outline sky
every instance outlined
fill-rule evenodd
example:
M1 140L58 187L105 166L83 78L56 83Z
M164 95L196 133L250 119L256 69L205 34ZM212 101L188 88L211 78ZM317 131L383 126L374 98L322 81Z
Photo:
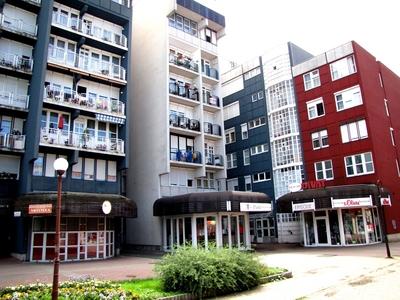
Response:
M335 0L331 1L321 0L203 0L204 4L216 10L225 16L226 26L225 30L226 35L219 40L218 48L221 58L226 61L233 61L240 63L260 55L268 49L282 43L290 41L314 55L320 54L345 43L354 40L383 63L400 76L400 2L396 0Z

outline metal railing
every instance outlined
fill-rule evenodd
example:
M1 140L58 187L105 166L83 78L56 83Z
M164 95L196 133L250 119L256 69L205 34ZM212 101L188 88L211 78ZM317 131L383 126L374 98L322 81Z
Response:
M207 92L203 92L203 103L205 103L212 106L220 107L219 97L217 96L211 95L211 94Z
M67 51L63 49L52 46L54 45L49 45L48 52L48 60L55 63L69 66L78 68L85 71L95 73L109 78L122 80L126 80L126 70L119 65L93 58L87 55L82 54L78 54L72 51Z
M217 124L213 124L209 122L204 122L204 133L208 134L221 136L221 126Z
M214 68L212 68L207 65L207 66L204 67L206 68L202 68L202 74L215 79L218 80L219 80L219 77L218 70Z
M0 92L0 105L5 106L7 106L13 108L27 109L29 105L29 95L17 95L11 92L1 91Z
M12 53L0 52L0 66L3 67L29 73L31 73L33 68L33 61L30 57L25 57L13 54Z
M202 162L201 157L201 153L198 151L184 150L180 150L176 148L171 148L170 155L170 160L175 161L192 163L201 164Z
M70 131L54 128L42 128L41 131L40 140L41 144L63 146L72 147L85 150L88 150L105 151L103 152L122 154L124 153L124 143L123 139L102 137L97 136L97 137L87 133L75 133Z
M179 116L176 114L171 113L169 117L170 125L176 127L182 128L183 129L187 129L195 131L200 131L200 123L199 121L195 119L191 119L183 116Z
M40 5L41 4L41 0L22 0L29 3L37 4L35 5Z
M102 98L99 96L94 97L90 95L84 94L80 94L75 91L67 92L54 87L46 86L44 96L47 101L65 106L92 111L95 112L112 114L120 116L125 116L125 105L122 101L109 99L107 98Z
M78 18L72 18L60 13L55 13L54 11L52 19L53 24L59 25L63 27L68 28L75 31L88 36L94 37L103 41L123 47L127 47L127 37L120 33L113 32L97 26L93 26L93 24L89 24Z
M130 5L131 0L113 0L111 1L127 7L128 7L129 9Z
M169 93L175 95L182 97L187 98L191 100L199 101L198 93L198 89L196 88L192 88L183 84L174 83L170 83L169 86Z
M223 166L224 165L223 156L224 155L216 154L209 154L205 156L206 164L207 165Z
M3 148L11 150L24 150L25 148L25 135L17 134L4 134L0 133L0 148Z
M28 24L24 22L20 19L16 19L5 15L4 14L0 14L0 26L5 29L18 33L35 37L37 36L37 25Z
M198 67L198 63L194 62L192 58L186 56L170 54L169 57L169 62L178 66L183 67L194 72L198 72L199 68Z

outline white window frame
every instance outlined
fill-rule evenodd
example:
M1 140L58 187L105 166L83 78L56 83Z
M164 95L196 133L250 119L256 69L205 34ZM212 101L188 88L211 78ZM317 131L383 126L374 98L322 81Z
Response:
M229 144L234 143L236 142L236 138L235 127L231 127L233 128L230 128L226 130L225 131L225 144ZM233 136L232 134L233 132Z
M315 178L317 180L333 180L334 178L333 165L332 160L326 160L324 161L315 162L314 164ZM322 169L320 170L317 169L317 165L321 164ZM328 177L327 172L330 171L331 171L332 175L331 177ZM330 168L326 166L329 162L330 164ZM319 177L318 174L321 174L322 172L322 177Z
M266 178L266 174L267 172L259 172L261 173L257 173L253 174L253 183L256 183L263 182L271 180L271 174L272 173L268 172L269 173L269 178Z
M303 79L305 91L307 91L317 87L321 85L319 73L319 69L317 69L303 75ZM307 80L306 77L309 77Z
M250 165L250 150L248 149L244 149L243 152L243 165L245 166Z
M365 153L361 153L348 156L344 157L344 161L346 172L346 176L348 177L352 177L365 175L374 173L374 165L373 161L372 152L365 152ZM347 163L347 159L349 158L351 159L351 163L350 167L351 167L353 171L353 175L348 173L348 169L349 165ZM361 165L364 171L362 172L357 172L357 168L356 167L357 165ZM366 171L367 167L366 168L367 164L371 164L372 166L372 171ZM366 161L365 156L366 154L370 154L371 159L370 161ZM356 163L356 158L358 155L361 159L361 163Z
M237 167L237 153L235 152L227 154L226 153L227 160L226 158L227 164L227 169L232 169Z
M255 93L251 95L252 102L256 102L258 100L257 97L257 93Z
M330 64L330 69L332 81L334 81L342 78L348 76L357 72L354 55L351 55L334 62Z
M263 91L259 91L257 94L258 101L259 100L260 100L264 98L264 94Z
M241 123L241 134L242 140L244 140L248 139L248 125L247 123L243 123L242 125Z
M359 106L363 104L363 101L360 88L359 85L357 85L347 89L334 93L336 108L337 112L352 108L353 107ZM358 99L360 101L355 101L354 94L359 94ZM343 107L339 109L338 102L343 102ZM338 100L339 95L343 99L339 100Z
M396 146L394 134L394 130L391 126L390 128L390 133L391 141L393 146Z
M306 102L307 107L308 119L310 120L315 119L321 117L323 117L325 114L324 102L322 97ZM323 114L319 115L318 114L317 104L322 104L323 112ZM312 116L311 111L314 111L315 109L315 116Z
M386 114L388 117L390 116L388 104L388 100L386 99L384 99L384 102Z
M266 144L262 144L254 146L253 145L250 149L251 156L261 154L269 151L269 147L268 143L264 143Z
M233 179L228 179L227 182L227 190L230 191L239 191L239 185L238 178L231 178ZM233 186L233 190L232 188Z
M313 150L316 150L329 147L328 136L328 132L326 129L320 131L311 133L311 137ZM319 145L320 146L315 146L314 141L318 141ZM326 141L326 143L324 146L324 141Z
M240 108L239 101L236 101L226 106L224 106L223 113L224 117L224 121L236 117L240 115Z
M250 121L249 122L249 127L248 125L249 130L259 127L260 127L266 124L266 117L264 116L257 118Z
M245 191L252 191L252 176L250 175L246 175L248 176L244 176L245 185L244 187ZM250 189L247 189L247 185L250 184Z
M340 128L342 143L346 143L362 139L368 138L368 132L365 119L364 119L349 123L340 126Z

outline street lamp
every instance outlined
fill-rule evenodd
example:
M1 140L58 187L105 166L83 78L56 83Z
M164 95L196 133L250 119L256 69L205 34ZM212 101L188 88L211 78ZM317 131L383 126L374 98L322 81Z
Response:
M378 179L376 184L378 189L378 206L380 209L380 213L382 217L383 229L384 236L386 249L387 258L392 258L391 255L387 233L387 226L386 222L385 209L381 202L381 181Z
M54 268L53 277L52 296L52 300L57 300L58 298L59 269L59 265L60 261L59 260L60 238L61 204L62 177L62 176L68 168L68 161L63 158L59 158L54 161L53 167L57 173L57 194L56 217L56 222L55 245L55 249Z

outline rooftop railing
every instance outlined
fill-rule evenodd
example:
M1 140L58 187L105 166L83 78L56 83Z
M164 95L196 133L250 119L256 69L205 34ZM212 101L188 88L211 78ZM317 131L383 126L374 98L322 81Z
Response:
M29 95L18 95L11 92L1 91L0 92L0 105L10 107L10 108L27 109L29 105Z
M34 25L26 23L23 20L19 19L13 18L4 14L0 14L0 26L5 29L21 34L36 37L37 35L37 26L36 24Z

